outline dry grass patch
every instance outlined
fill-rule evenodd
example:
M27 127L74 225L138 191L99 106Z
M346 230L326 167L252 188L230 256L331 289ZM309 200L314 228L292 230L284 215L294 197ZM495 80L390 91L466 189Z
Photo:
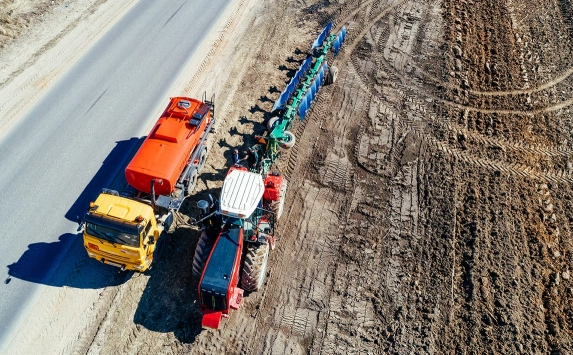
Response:
M0 49L19 36L32 24L37 21L40 21L43 15L56 1L46 0L0 0Z

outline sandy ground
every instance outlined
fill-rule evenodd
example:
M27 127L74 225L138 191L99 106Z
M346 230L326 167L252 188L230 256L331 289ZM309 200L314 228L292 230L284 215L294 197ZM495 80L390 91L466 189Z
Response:
M241 0L203 61L190 67L180 84L182 94L197 95L206 89L217 91L218 129L198 194L189 197L181 213L177 230L168 236L167 251L150 275L137 275L115 286L92 291L92 304L78 327L62 327L75 313L57 314L48 306L38 322L42 327L50 317L61 317L41 333L34 326L14 353L40 353L29 341L49 341L50 353L123 354L569 354L573 352L573 291L570 272L573 248L570 225L573 215L571 114L572 92L573 7L569 1L532 0L432 1L272 1ZM265 289L246 298L244 307L232 314L219 331L201 329L195 281L191 274L192 257L199 233L184 223L196 213L195 202L209 193L216 193L230 161L229 149L253 144L252 132L263 132L266 115L320 29L329 21L349 29L345 48L334 62L341 69L337 83L322 89L307 120L294 126L298 144L283 157L277 168L290 180L286 210L280 222L278 248L271 255ZM54 291L53 299L77 292L65 288Z

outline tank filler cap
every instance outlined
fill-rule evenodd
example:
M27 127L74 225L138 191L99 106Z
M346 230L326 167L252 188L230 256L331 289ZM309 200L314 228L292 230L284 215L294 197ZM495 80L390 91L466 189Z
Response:
M209 203L208 202L204 200L201 200L197 202L198 209L199 207L203 212L205 215L207 212L207 208L209 207Z
M180 100L177 105L180 107L184 109L188 109L191 105L191 102L187 100Z

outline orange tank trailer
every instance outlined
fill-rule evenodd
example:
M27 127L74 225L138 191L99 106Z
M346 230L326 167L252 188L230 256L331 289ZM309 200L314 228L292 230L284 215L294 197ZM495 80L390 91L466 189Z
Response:
M155 179L154 192L159 195L168 195L175 190L175 186L182 173L189 163L189 158L198 144L204 131L212 119L209 105L199 100L186 97L173 97L169 104L125 170L125 176L128 184L137 190L146 193L151 193L151 181Z

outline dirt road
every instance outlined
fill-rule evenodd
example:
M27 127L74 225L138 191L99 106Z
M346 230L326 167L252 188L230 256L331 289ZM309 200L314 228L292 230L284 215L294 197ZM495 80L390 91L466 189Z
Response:
M219 125L199 194L188 198L176 231L170 236L166 254L150 275L136 275L121 285L103 290L99 311L89 329L74 340L74 353L109 354L570 354L573 350L573 322L571 274L572 248L570 223L573 219L571 112L572 94L573 5L568 1L533 0L431 1L280 1L260 3L243 0L242 11L229 23L227 31L183 91L188 95L207 89L217 89ZM302 60L317 32L329 21L349 29L344 49L334 63L341 69L336 84L323 88L306 120L294 126L298 142L277 167L290 180L286 210L280 222L278 248L271 255L264 291L248 296L242 309L233 312L220 331L201 330L195 281L191 274L192 257L199 233L183 223L196 213L195 202L209 193L216 194L229 163L231 148L253 145L252 132L261 132L273 103Z

